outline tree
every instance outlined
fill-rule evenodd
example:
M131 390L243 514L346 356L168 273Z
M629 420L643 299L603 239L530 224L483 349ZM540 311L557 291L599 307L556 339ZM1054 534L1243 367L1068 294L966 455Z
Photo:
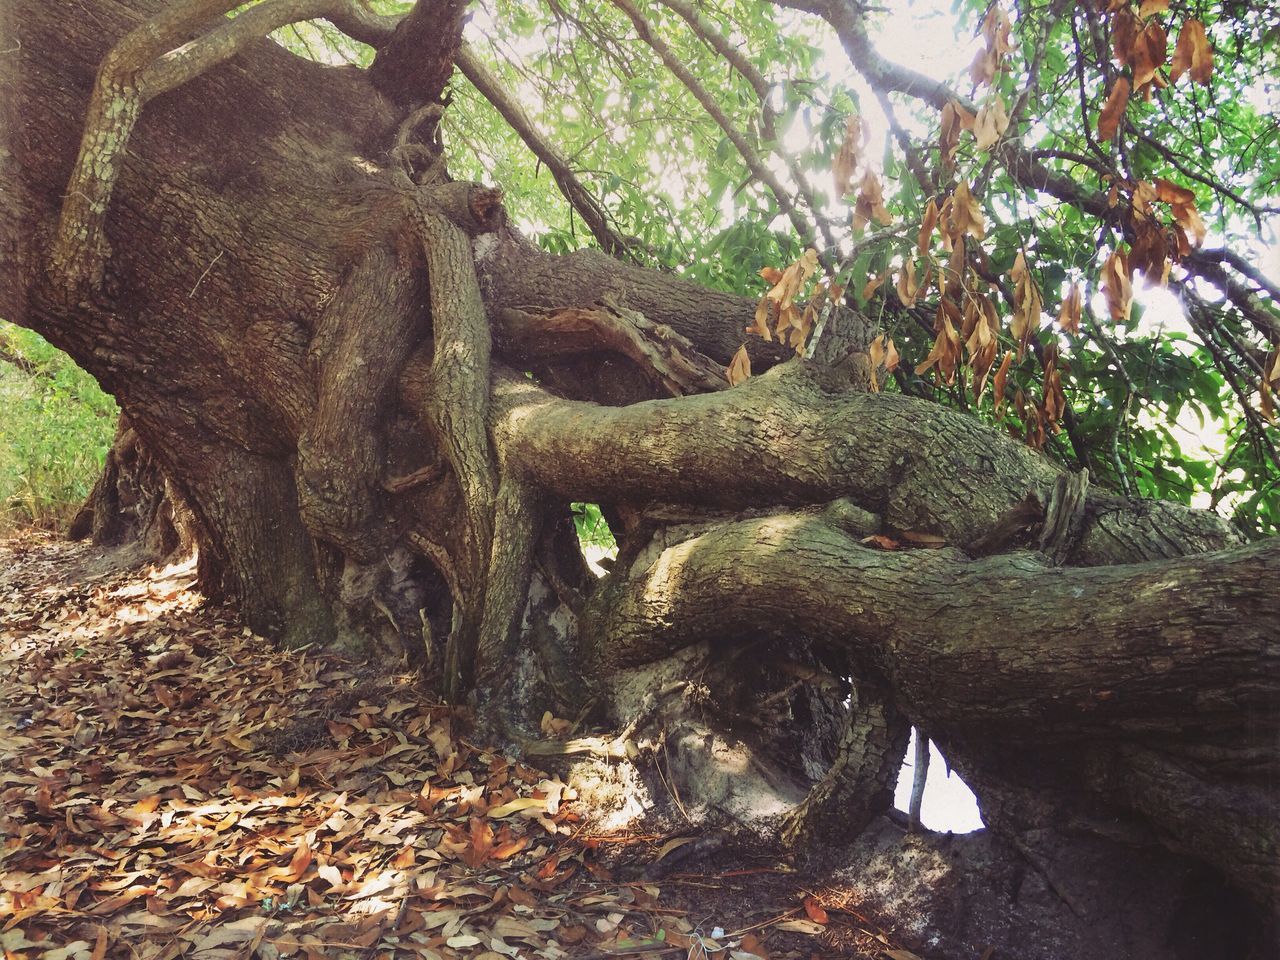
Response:
M529 752L630 754L643 731L663 729L683 794L757 824L775 812L783 843L812 853L865 836L887 798L913 724L940 745L974 787L998 843L983 860L988 891L1007 885L1009 863L1030 863L1073 914L1061 940L1027 938L1030 913L1013 911L993 937L1013 955L1160 942L1171 921L1197 934L1230 926L1240 941L1262 950L1280 886L1276 792L1280 546L1213 513L1141 495L1238 485L1239 521L1268 534L1278 469L1268 423L1279 378L1277 286L1232 244L1244 218L1273 215L1276 121L1224 95L1257 66L1275 63L1275 11L1171 10L1159 0L1101 10L1025 3L1014 24L998 6L982 9L972 78L977 99L892 63L874 48L868 12L848 2L497 5L495 50L510 50L546 20L561 33L553 54L499 61L462 40L466 0L425 0L376 12L359 0L4 0L0 315L49 336L116 396L163 484L191 512L203 584L279 644L342 644L376 657L404 654ZM1141 392L1172 417L1191 400L1239 427L1221 470L1170 456L1168 430L1136 416ZM663 151L707 175L667 220L620 117L631 105L664 118ZM882 178L866 152L855 90L818 90L815 49L803 38L834 36L882 108L891 133ZM1203 347L1116 331L1131 316L1133 272L1167 280ZM620 547L611 574L596 580L577 551L570 504L599 504ZM528 240L519 214L550 211L514 135L547 171L598 249L554 225ZM547 711L627 729L616 739L548 745L529 726ZM334 65L266 40L274 30L323 17L293 43L333 44L358 64ZM584 95L547 131L520 103L533 90ZM1078 891L1087 884L1091 904L1138 884L1148 890L1134 914L1101 922ZM1187 920L1187 878L1235 906L1220 916ZM818 156L854 201L855 234L817 183ZM821 115L810 145L796 158L782 147L797 110ZM713 233L705 225L734 196L744 215ZM948 945L977 935L937 921ZM1207 247L1206 208L1223 246Z

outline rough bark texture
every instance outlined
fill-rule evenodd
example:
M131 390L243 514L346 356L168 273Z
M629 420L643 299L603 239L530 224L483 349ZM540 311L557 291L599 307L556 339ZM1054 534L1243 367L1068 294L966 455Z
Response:
M97 482L68 527L67 536L74 540L91 539L94 544L102 546L136 545L145 559L159 560L194 547L197 539L193 518L163 474L159 464L146 448L125 417L120 416L116 434Z
M973 842L963 896L1007 882L1011 862L1029 862L1056 894L1094 873L1101 901L1143 881L1154 890L1139 919L1107 921L1070 909L1053 922L1057 955L1124 949L1154 957L1174 921L1165 897L1179 869L1216 891L1241 890L1265 913L1280 890L1277 805L1280 556L1275 542L1244 546L1224 522L1206 512L1115 497L964 416L906 397L856 392L869 323L851 312L815 361L790 360L768 343L751 345L758 378L725 390L718 371L740 344L756 304L587 252L556 258L534 251L506 221L495 191L449 182L432 131L466 5L422 2L397 28L336 4L333 20L382 45L371 72L306 64L265 40L237 39L236 54L147 101L85 207L63 198L124 113L89 108L95 75L115 43L169 3L1 0L0 316L37 329L66 350L120 400L136 439L196 518L205 583L237 599L249 624L280 643L343 642L375 655L408 656L513 740L545 709L625 728L623 736L553 745L553 752L629 756L633 740L680 780L699 811L726 810L801 847L875 830L910 723L925 727L976 789L996 837ZM587 574L565 531L570 501L600 501L621 543L613 573L599 582ZM1047 946L1019 950L1037 920L1012 908L999 934L1004 956L1051 956ZM879 551L868 535L943 542L942 550ZM1245 948L1264 943L1266 924L1245 907L1238 925ZM936 910L935 927L962 946L964 911ZM103 242L59 247L99 216ZM878 833L848 855L870 870Z

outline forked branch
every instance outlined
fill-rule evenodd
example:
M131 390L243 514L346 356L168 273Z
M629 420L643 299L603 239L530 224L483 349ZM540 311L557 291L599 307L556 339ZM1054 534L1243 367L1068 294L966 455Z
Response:
M239 0L184 0L174 3L127 34L103 59L91 95L79 152L63 202L50 265L55 284L71 299L83 298L101 287L110 250L105 232L106 214L133 129L144 105L153 98L190 81L237 54L249 44L290 23L324 17L337 25L352 25L366 37L378 24L358 0L266 0L194 39L189 37L240 5Z

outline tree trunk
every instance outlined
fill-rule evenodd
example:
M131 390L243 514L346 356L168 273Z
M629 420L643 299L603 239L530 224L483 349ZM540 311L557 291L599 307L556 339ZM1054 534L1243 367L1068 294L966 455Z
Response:
M136 128L94 127L91 87L109 49L147 16L179 9L156 0L4 0L3 42L4 132L0 161L0 315L36 329L66 350L120 400L136 439L193 514L203 560L253 628L283 644L340 643L374 656L408 656L501 733L538 752L625 754L657 744L689 807L775 828L797 849L854 841L884 810L911 723L924 727L977 791L1001 852L984 854L989 883L1020 856L1046 877L1092 871L1102 899L1145 877L1170 890L1170 864L1196 863L1195 883L1231 884L1271 912L1280 884L1276 793L1280 547L1248 545L1214 515L1102 492L968 417L904 396L865 393L870 322L848 311L814 360L786 359L775 345L752 345L757 377L731 390L720 372L742 340L756 303L586 253L551 258L520 239L490 188L449 182L432 131L466 5L423 0L394 33L376 21L347 27L382 44L373 71L311 65L264 40L233 40L238 54L148 98L170 75L113 54L129 68L100 85L141 106ZM601 502L622 548L611 575L591 578L567 534L570 502ZM618 740L528 744L546 710L628 729ZM103 188L84 157L109 145L119 174L97 207L63 199L80 176ZM1167 899L1105 934L1154 944L1172 921ZM1065 948L1088 951L1107 939L1094 921L1067 911ZM1015 945L1035 920L1026 912L1000 936ZM941 549L878 550L870 535ZM94 524L110 520L110 485L94 501ZM1262 944L1263 923L1250 913L1248 937Z

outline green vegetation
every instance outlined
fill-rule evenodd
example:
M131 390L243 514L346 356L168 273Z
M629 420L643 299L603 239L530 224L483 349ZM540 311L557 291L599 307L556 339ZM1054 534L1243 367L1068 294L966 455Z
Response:
M851 67L830 24L792 9L810 4L726 1L693 5L702 19L694 25L685 2L639 4L648 25L793 195L817 245L835 251L835 276L896 341L903 363L886 389L932 398L1006 427L1071 467L1088 466L1096 482L1125 493L1213 508L1257 537L1280 531L1280 460L1261 372L1277 373L1269 307L1248 298L1275 289L1277 278L1243 277L1229 298L1209 279L1222 249L1268 268L1280 224L1280 114L1275 83L1280 25L1274 8L1220 3L1112 5L1099 15L1032 0L994 8L987 0L888 3L866 17L871 39L882 54L941 80L1000 119L986 144L966 132L943 152L937 104L866 83ZM638 260L738 294L765 292L759 269L786 267L805 249L795 224L716 121L637 33L622 1L573 5L491 0L477 5L467 35L473 54L518 100L546 141L556 146ZM930 198L940 204L958 182L971 185L987 229L970 251L1004 288L993 294L1003 329L1014 303L1007 277L1021 252L1045 311L1008 372L1008 403L997 413L991 388L975 401L978 374L970 356L956 377L914 373L934 343L935 291L922 291L918 316L904 315L890 289L906 263L940 276L948 256L935 245L916 251L917 233ZM500 184L515 221L548 251L563 252L595 244L579 212L565 203L552 176L483 94L459 73L454 80L443 134L453 176ZM1130 100L1122 127L1104 140L1099 123L1119 69L1140 57L1128 27L1136 23L1160 43L1160 79ZM367 65L373 52L321 23L282 29L276 39L304 57ZM1133 298L1104 305L1102 273L1109 257L1138 243L1163 252L1133 278ZM1071 187L1035 190L990 151L997 134L1017 139L1035 160ZM1207 27L1213 69L1177 78L1168 63L1187 24ZM861 117L869 136L851 183L838 190L831 174L851 116ZM886 217L868 230L849 229L849 213L864 171L879 180ZM1169 209L1162 192L1151 221L1119 214L1159 181L1184 194L1184 207ZM1046 349L1060 353L1062 416L1045 418ZM726 36L768 88L763 104L742 70L729 68L711 39ZM1084 292L1082 318L1068 331L1052 321L1073 283ZM1086 199L1112 191L1124 202L1107 219L1085 212ZM879 294L860 296L868 276L887 279ZM1193 234L1181 257L1172 248L1176 231ZM408 3L375 0L379 12L403 12ZM1158 280L1166 249L1175 264L1163 287ZM1002 331L995 363L1018 339ZM993 49L985 76L970 61Z
M0 321L0 478L0 535L31 526L52 529L67 523L91 488L111 443L118 411L114 400L100 389L94 379L37 334Z

